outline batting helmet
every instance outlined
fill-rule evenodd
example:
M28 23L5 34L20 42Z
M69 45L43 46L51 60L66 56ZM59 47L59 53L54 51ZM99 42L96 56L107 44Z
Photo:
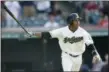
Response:
M69 15L67 19L67 22L68 24L72 24L72 21L77 19L81 19L77 13L73 13Z

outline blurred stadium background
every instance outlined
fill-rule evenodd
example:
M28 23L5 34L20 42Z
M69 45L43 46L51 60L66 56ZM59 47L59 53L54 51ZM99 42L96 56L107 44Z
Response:
M38 32L42 32L47 31L65 26L67 25L66 21L66 17L71 13L74 12L78 13L81 17L82 18L81 22L81 26L87 30L92 36L98 51L100 54L102 58L104 63L107 61L105 57L105 56L108 52L108 28L109 20L108 22L109 10L109 2L107 1L5 1L5 4L8 8L15 16L25 28L29 31ZM44 42L43 41L41 38L37 37L25 38L24 35L26 34L23 30L3 8L1 5L1 33L2 31L1 40L1 66L2 72L28 72L47 71L62 71L61 60L60 56L61 52L60 48L59 47L57 39L54 39L48 40L48 43ZM83 64L82 69L91 70L95 68L95 70L102 64L98 65L96 64L98 63L92 63L92 56L88 54L90 51L91 50L87 50L84 54L83 60L84 60ZM93 66L95 65L96 67Z

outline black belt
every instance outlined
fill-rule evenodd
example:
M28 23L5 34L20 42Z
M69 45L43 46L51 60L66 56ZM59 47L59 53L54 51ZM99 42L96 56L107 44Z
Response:
M73 57L78 57L80 55L73 55L66 52L64 53L68 54Z

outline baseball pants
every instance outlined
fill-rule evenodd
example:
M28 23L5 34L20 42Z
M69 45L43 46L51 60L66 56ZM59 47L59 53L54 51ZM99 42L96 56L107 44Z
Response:
M62 63L63 71L79 71L82 64L82 55L80 55L77 57L73 57L68 54L67 54L64 52L63 51L61 56L62 60Z

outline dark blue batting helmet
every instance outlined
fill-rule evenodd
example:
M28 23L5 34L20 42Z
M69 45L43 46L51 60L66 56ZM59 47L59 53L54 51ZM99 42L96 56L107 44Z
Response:
M77 13L73 13L69 15L67 19L67 23L70 24L72 24L72 21L79 19L80 20L81 19Z

